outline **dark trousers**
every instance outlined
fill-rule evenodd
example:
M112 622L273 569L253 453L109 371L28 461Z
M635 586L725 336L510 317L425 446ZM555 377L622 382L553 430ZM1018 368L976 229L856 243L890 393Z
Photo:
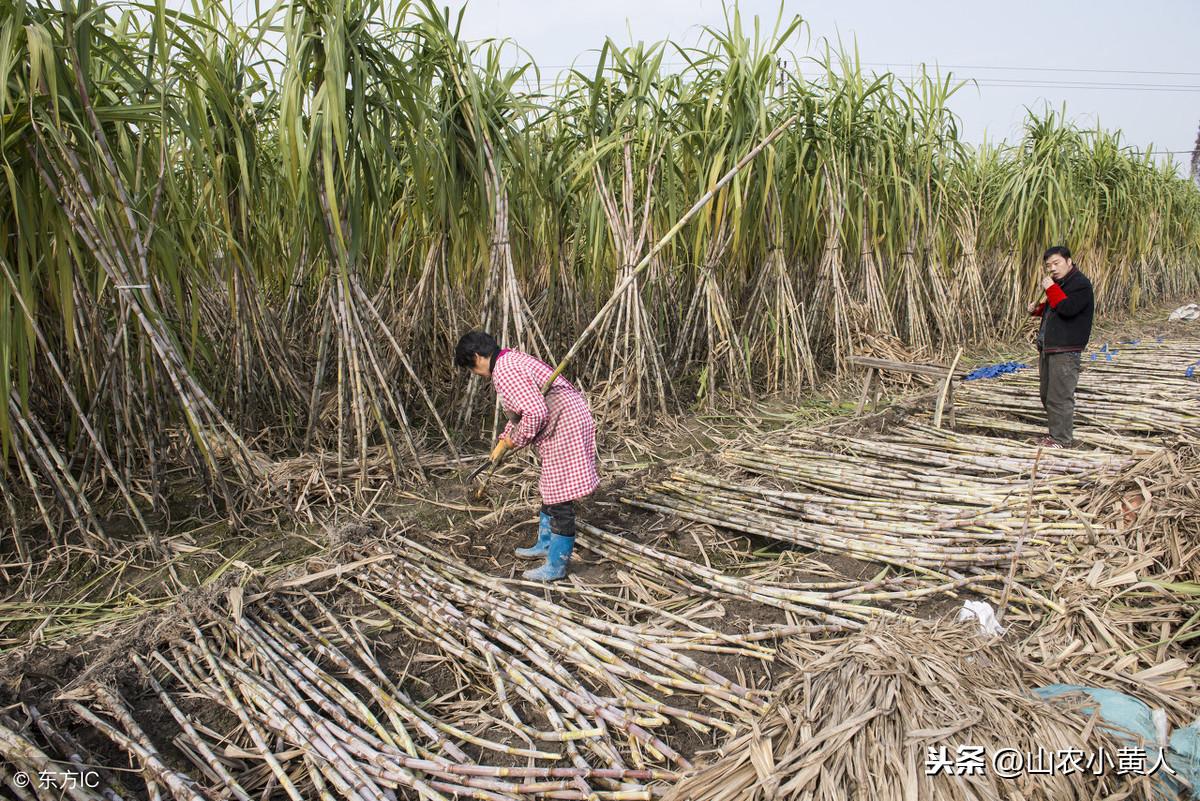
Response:
M1080 370L1080 351L1055 353L1040 353L1039 360L1040 394L1042 404L1046 412L1050 437L1063 446L1070 446L1073 441L1074 398Z
M576 525L575 506L573 501L567 501L548 505L542 504L541 512L547 514L551 520L551 528L554 533L564 536L574 537L576 533Z

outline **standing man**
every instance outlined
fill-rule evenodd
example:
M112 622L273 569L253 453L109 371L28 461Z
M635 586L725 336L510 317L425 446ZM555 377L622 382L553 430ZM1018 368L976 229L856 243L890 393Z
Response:
M1041 401L1047 415L1049 434L1039 443L1047 447L1070 448L1073 443L1074 396L1079 374L1081 353L1089 340L1094 314L1093 288L1090 281L1073 263L1070 252L1066 246L1054 246L1045 251L1043 259L1046 274L1041 281L1047 300L1027 305L1029 314L1042 317L1038 335L1040 391Z
M591 495L599 483L596 455L595 426L584 396L562 376L557 377L546 396L542 395L541 388L553 373L553 368L531 355L511 349L501 349L491 335L481 331L473 331L464 335L456 345L455 364L482 377L490 377L509 420L493 453L496 458L503 447L515 450L532 444L541 459L539 486L542 503L537 541L532 547L515 549L516 555L523 558L546 558L543 566L523 572L524 579L536 581L555 581L564 577L573 549L575 533L575 500Z

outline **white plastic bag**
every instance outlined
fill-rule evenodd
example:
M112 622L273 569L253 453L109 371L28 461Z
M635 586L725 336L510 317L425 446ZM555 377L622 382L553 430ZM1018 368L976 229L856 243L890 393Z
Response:
M957 619L963 621L974 619L978 621L982 632L991 635L1002 635L1006 629L999 624L993 609L989 603L977 601L965 601L962 608L960 608Z
M1179 307L1170 313L1168 321L1188 321L1200 319L1200 305L1193 303Z

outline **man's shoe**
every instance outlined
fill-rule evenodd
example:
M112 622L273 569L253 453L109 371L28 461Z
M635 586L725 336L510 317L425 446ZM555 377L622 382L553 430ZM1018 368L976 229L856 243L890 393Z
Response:
M550 516L543 511L540 515L537 540L533 546L525 548L517 548L514 552L517 557L526 559L546 557L549 549L552 533Z
M540 567L523 572L523 579L530 581L556 581L561 579L567 574L567 567L574 547L574 537L552 533L548 550L546 562Z
M1063 449L1065 446L1061 444L1050 436L1046 436L1038 440L1037 444L1046 448L1059 449Z

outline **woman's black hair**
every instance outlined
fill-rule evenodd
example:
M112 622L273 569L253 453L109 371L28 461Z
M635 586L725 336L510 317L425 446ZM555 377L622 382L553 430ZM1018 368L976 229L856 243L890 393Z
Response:
M474 366L476 355L489 359L494 355L498 353L500 349L494 338L488 333L476 330L469 332L461 337L456 347L454 361L455 365L460 368L469 368Z
M1064 245L1058 245L1050 247L1046 250L1043 256L1043 263L1056 254L1067 260L1071 260L1071 251Z

